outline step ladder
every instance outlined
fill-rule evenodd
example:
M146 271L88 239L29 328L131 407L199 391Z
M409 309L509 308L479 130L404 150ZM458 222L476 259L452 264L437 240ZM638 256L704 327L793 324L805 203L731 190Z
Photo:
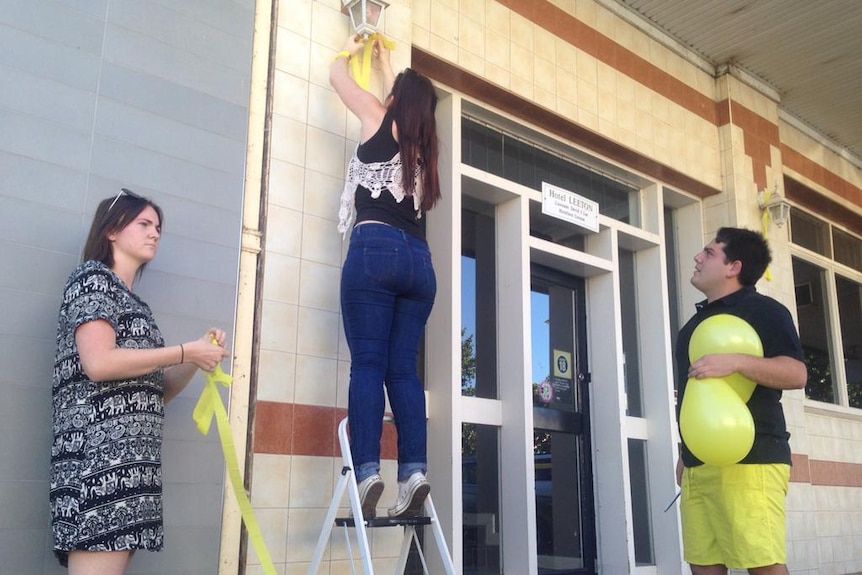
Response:
M446 575L457 575L430 495L424 501L424 516L401 518L386 518L364 519L362 513L357 482L355 477L347 430L347 417L339 423L338 433L343 465L340 478L334 492L308 571L308 575L317 575L320 564L334 526L339 526L343 528L348 551L351 561L351 573L355 574L354 567L355 559L350 545L349 528L354 527L364 575L374 575L367 529L383 527L403 527L404 534L395 574L403 575L411 546L415 542L425 575L430 575L416 529L418 527L430 526L435 540ZM336 517L345 490L347 490L352 514L348 517Z

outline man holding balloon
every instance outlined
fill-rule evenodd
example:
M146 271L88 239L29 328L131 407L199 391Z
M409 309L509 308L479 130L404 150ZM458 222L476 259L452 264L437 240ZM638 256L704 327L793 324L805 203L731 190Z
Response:
M720 228L714 240L695 256L695 269L690 282L707 297L678 335L676 350L678 373L678 416L682 441L676 476L682 492L680 505L685 559L691 566L693 575L726 575L728 568L745 569L752 575L787 575L785 539L785 503L791 460L789 437L781 404L782 389L803 389L808 378L802 348L789 310L777 301L757 292L755 287L771 260L768 244L760 233L740 228Z

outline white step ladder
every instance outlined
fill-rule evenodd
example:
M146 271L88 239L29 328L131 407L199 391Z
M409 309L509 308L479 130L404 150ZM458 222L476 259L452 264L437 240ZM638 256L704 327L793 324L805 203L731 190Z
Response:
M363 519L358 487L355 477L347 432L347 417L339 423L338 433L342 456L343 467L317 543L307 575L316 575L334 525L343 527L349 555L351 559L351 573L355 574L353 553L350 546L349 527L354 527L359 548L363 575L374 575L371 554L366 528L389 527L403 527L404 535L395 575L403 575L412 543L415 542L425 575L430 575L417 533L416 528L430 524L446 575L456 575L453 563L430 494L426 498L424 504L424 516L401 518L388 518ZM347 489L352 513L350 517L336 517L345 489Z

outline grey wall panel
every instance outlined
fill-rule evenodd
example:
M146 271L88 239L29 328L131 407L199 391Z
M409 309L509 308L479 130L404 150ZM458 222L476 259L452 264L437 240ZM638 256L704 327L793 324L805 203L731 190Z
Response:
M99 74L100 62L99 55L82 51L70 46L63 45L49 39L12 27L7 19L7 13L0 10L0 63L44 78L49 78L76 88L93 91L95 93ZM18 4L13 1L5 4Z
M95 93L71 87L61 82L45 78L6 66L0 66L0 75L3 79L3 90L0 90L0 109L13 111L66 125L67 127L88 132L92 127L95 104Z
M0 153L0 174L2 174L2 183L0 197L0 205L5 209L7 198L25 199L39 205L59 208L64 211L78 212L85 201L87 189L87 175L84 171L76 170L43 161L11 154Z
M152 308L169 345L196 338L213 324L232 331L236 302L254 0L0 0L0 74L5 79L0 101L0 305L0 452L0 574L65 574L52 556L48 507L48 463L50 455L51 383L57 312L64 282L76 264L97 203L126 186L152 198L165 210L165 231L158 254L134 289ZM164 456L166 551L136 554L128 574L193 575L217 572L224 465L215 427L204 437L197 430L190 416L205 379L200 375L166 408Z
M23 245L76 255L79 243L77 236L80 228L80 214L76 217L75 213L40 205L34 202L5 197L0 194L2 205L0 212L0 228L4 233L3 241L15 245ZM63 286L59 286L56 293L60 294ZM37 190L30 190L35 194Z
M141 148L124 141L113 140L97 136L93 140L92 154L93 172L102 177L119 181L125 181L127 185L144 195L153 195L157 203L161 198L153 193L174 195L189 199L196 199L218 207L235 210L243 188L243 174L220 171L189 163L162 153Z
M3 373L0 379L0 389L5 390L6 385L34 386L43 388L44 393L49 394L53 367L52 363L55 346L55 334L41 334L38 338L26 337L20 334L0 334L0 363ZM35 422L36 426L46 429L44 420L37 418ZM3 399L8 402L8 397Z
M104 63L100 80L100 95L153 114L214 133L231 137L243 130L246 122L246 108L242 105L229 102L216 96L207 95L193 89L165 79L110 63Z
M73 129L58 123L6 110L0 110L0 126L3 126L3 134L0 140L0 151L40 160L78 170L86 170L89 162L90 134L86 131Z
M100 109L94 129L99 136L114 140L124 140L140 148L157 152L210 169L221 171L236 171L238 158L244 160L244 142L183 123L131 107L103 97L100 101Z

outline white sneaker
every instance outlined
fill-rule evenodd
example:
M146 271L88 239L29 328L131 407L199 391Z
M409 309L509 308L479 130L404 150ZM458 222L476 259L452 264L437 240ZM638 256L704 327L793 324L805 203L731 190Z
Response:
M372 519L376 517L376 508L385 486L380 474L373 474L359 483L358 488L362 512L364 519Z
M417 516L424 506L424 502L430 491L430 486L425 476L422 472L415 472L405 481L398 483L399 489L398 498L394 507L389 508L388 513L390 517L412 517Z

